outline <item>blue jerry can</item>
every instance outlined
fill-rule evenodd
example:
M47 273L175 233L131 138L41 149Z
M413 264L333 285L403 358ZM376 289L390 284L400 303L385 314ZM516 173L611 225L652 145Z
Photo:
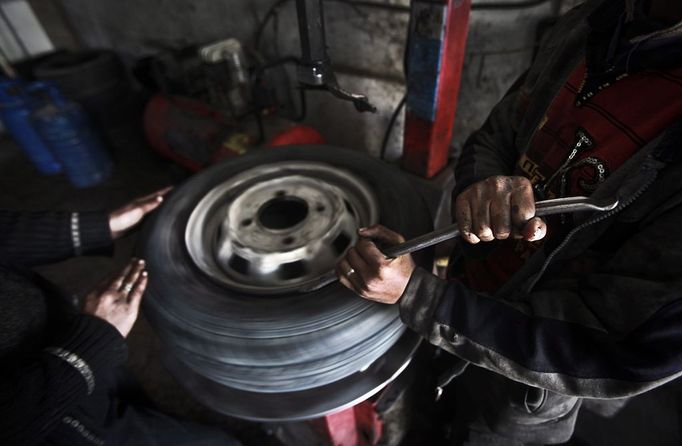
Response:
M40 83L45 85L46 94L44 105L33 111L33 123L38 132L62 165L71 183L78 188L85 188L99 184L109 176L112 170L112 162L105 147L93 128L87 116L80 106L64 98L56 88L48 83Z
M43 174L50 175L61 172L62 168L60 164L32 125L31 112L37 105L37 101L32 96L42 85L27 85L21 81L12 79L0 80L0 118L5 128L20 146L38 170Z

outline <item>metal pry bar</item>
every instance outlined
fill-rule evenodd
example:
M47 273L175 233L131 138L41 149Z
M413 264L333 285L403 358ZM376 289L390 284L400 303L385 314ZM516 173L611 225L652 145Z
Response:
M535 203L535 216L543 216L587 211L604 212L612 210L617 207L619 202L617 198L603 199L595 199L588 197L578 196L540 201ZM394 258L415 252L453 238L459 235L459 226L455 223L445 227L417 237L400 244L388 247L382 250L386 258ZM321 276L319 280L309 285L303 285L299 291L304 292L314 291L334 282L337 280L336 274L332 271Z

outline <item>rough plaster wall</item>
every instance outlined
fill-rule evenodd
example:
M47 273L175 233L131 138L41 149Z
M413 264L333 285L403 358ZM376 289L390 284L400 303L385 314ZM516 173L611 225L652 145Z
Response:
M404 93L402 71L405 37L408 15L332 2L324 4L329 52L338 71L340 84L349 90L367 94L379 110L376 114L358 114L352 106L321 92L310 92L308 122L321 130L330 143L378 154L384 132L394 108ZM131 58L149 54L165 47L179 47L193 43L209 42L228 37L236 37L248 43L259 20L275 0L72 0L61 0L66 15L86 46L113 48ZM452 144L457 152L465 138L483 122L489 111L511 84L527 67L532 57L536 23L553 13L552 2L533 8L500 11L472 10L469 38ZM299 54L294 2L292 1L278 9L275 34L272 25L264 32L262 50L267 55ZM389 143L389 158L399 155L402 138L402 117L398 121ZM395 0L391 3L408 4L408 0Z
M534 52L537 24L540 20L551 16L553 5L548 3L538 7L518 10L480 11L472 11L470 27L453 137L453 146L458 152L470 133L481 126L492 108L506 92L510 86L529 66Z
M264 11L273 0L71 0L59 0L71 23L85 44L90 47L112 48L127 56L135 57L152 54L160 49L177 48L196 43L206 43L228 37L236 37L242 40L249 40L257 22L258 11Z

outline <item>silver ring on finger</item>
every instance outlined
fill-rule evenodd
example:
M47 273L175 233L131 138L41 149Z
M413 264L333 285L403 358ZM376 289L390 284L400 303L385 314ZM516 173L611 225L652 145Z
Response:
M124 286L122 290L125 294L129 294L132 290L134 285L130 283Z
M345 273L345 277L348 278L350 278L352 275L356 273L356 271L352 268L351 268Z

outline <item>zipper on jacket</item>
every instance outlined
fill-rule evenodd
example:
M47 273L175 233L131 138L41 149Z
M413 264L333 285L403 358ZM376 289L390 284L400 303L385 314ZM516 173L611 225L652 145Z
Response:
M613 79L605 81L598 85L587 91L582 91L585 87L588 73L586 67L585 77L581 85L576 94L576 98L573 104L578 107L582 107L583 104L587 102L596 94L606 88L610 87L614 83L628 76L628 73L622 73L618 75L613 77Z
M566 179L565 175L569 166L574 159L581 151L588 150L593 147L594 143L593 139L585 129L579 127L576 131L575 137L572 149L568 156L559 168L556 169L554 173L543 185L537 184L535 187L536 192L540 195L541 198L546 198L547 188L556 180L557 176L561 175L561 191L560 195L562 195L566 186Z
M549 265L559 252L565 248L571 240L575 234L585 228L595 224L613 216L629 206L641 196L653 183L657 177L658 172L654 169L654 174L634 193L628 199L623 201L615 208L581 224L571 230L557 248L552 251L545 261L534 279L526 289L526 292L530 292L535 286L545 272Z

